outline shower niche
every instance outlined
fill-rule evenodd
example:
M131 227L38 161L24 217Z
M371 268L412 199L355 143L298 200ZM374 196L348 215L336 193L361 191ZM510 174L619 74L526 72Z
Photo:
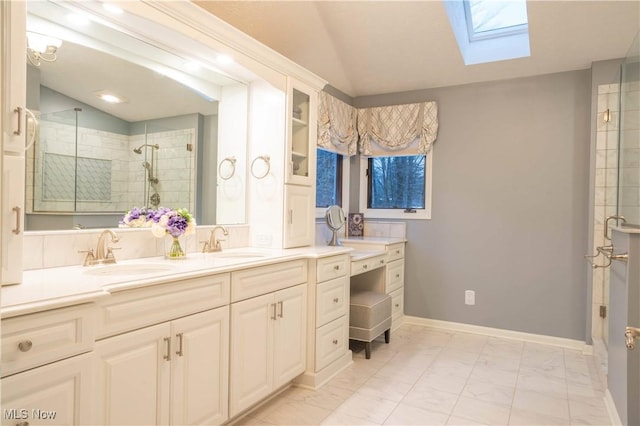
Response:
M133 206L155 208L162 206L185 207L194 211L195 169L195 142L199 117L195 115L131 123L123 122L97 110L77 107L70 109L39 115L40 123L33 147L28 151L27 172L28 185L27 196L28 213L122 213ZM61 95L43 93L44 97Z

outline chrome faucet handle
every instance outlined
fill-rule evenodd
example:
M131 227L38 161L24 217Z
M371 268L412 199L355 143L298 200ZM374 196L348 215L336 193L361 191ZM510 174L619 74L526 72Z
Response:
M83 266L89 266L95 264L95 259L94 250L91 248L87 250L79 250L78 253L85 253L87 254L83 262Z

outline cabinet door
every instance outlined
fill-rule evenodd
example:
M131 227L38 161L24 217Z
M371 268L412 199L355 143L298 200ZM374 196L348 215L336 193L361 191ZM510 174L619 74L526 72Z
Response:
M26 126L26 117L25 113L26 99L26 2L16 1L3 2L0 5L2 9L0 26L3 40L1 49L2 59L2 70L1 75L2 86L0 90L2 102L1 108L2 112L2 118L0 122L3 128L2 135L3 139L2 143L4 152L24 157Z
M229 306L189 316L172 322L173 354L171 369L171 425L217 425L227 420L228 404Z
M70 358L37 368L2 379L2 399L1 403L3 414L2 425L28 424L32 426L39 425L84 425L97 423L92 417L92 377L93 353L88 353Z
M315 148L317 136L317 91L290 78L287 98L288 118L287 139L287 164L286 183L292 183L301 185L312 186L315 180L316 154Z
M288 382L303 372L306 366L306 315L307 285L305 284L278 291L275 295L276 311L276 316L274 338L274 387L276 388Z
M112 425L164 425L169 424L170 397L169 393L170 379L170 363L174 356L170 347L170 325L166 323L123 334L97 342L94 350L98 359L96 370L97 383L95 396L97 420L95 424Z
M239 302L231 305L231 340L230 363L230 416L237 414L270 393L273 388L273 329L276 316L274 298L273 293Z
M1 187L2 197L1 206L2 210L1 223L1 247L0 252L2 256L1 281L2 285L11 284L19 284L22 280L22 269L24 218L24 197L25 161L23 157L8 155L2 155L2 183Z
M312 187L308 187L292 185L285 185L285 215L284 238L284 248L300 247L305 246L312 245L314 241L314 235L315 223L314 219L315 205L315 194Z

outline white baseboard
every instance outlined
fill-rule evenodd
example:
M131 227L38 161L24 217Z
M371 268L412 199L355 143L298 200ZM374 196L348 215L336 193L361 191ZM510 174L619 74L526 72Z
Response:
M506 338L561 347L580 351L587 355L591 355L593 351L592 345L587 345L585 342L571 339L528 333L502 329L467 324L409 316L405 315L403 323L406 324L419 325L429 327L462 332L466 332L496 337Z
M615 426L619 426L623 425L621 420L609 389L605 390L604 402L610 419L611 425Z

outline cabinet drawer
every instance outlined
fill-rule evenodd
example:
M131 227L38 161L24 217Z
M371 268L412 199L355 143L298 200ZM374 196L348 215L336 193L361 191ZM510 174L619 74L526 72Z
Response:
M404 258L404 243L400 243L396 244L390 245L387 248L387 262L390 262L399 259Z
M230 275L226 274L215 275L181 281L120 292L100 301L97 322L98 331L97 336L101 338L159 323L220 306L228 304L230 299L229 293Z
M316 310L316 327L321 326L345 314L348 308L349 288L349 277L343 277L322 283L317 285Z
M232 302L235 302L268 293L299 284L305 283L307 279L308 264L307 260L301 259L261 267L253 268L232 272L231 279L231 296Z
M317 282L322 282L347 275L350 259L348 255L341 255L339 256L335 256L318 259L317 264L317 277L316 275Z
M387 264L386 279L386 293L388 294L403 287L404 281L404 260L397 260Z
M392 320L396 320L398 318L403 316L404 312L404 294L403 289L399 289L389 294L392 298Z
M386 255L382 253L381 255L365 259L355 261L351 262L351 276L359 274L378 268L385 266L385 261Z
M346 315L336 320L319 328L316 334L316 371L319 371L344 354L348 347L348 320Z
M2 347L1 364L3 377L14 373L62 359L71 356L92 350L95 338L95 307L92 303L75 306L10 318L2 321Z

